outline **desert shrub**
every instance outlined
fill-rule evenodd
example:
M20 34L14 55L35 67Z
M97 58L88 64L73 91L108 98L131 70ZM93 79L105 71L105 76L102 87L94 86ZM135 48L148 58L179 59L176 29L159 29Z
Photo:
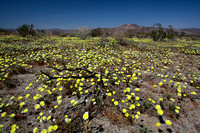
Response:
M33 30L34 26L32 24L30 25L25 24L17 28L17 30L20 36L21 35L23 37L31 36L35 36L36 34L34 28Z
M128 41L124 39L126 36L127 35L123 32L119 31L114 31L116 32L113 32L112 36L113 36L119 45L124 46L128 46L129 45Z
M109 47L113 47L118 48L116 46L116 42L112 41L107 38L102 37L96 44L96 46L105 47L107 44Z
M120 31L115 31L112 33L112 37L116 39L117 40L125 38L125 36L124 32Z
M124 46L130 46L129 42L127 40L123 39L116 39L116 41L117 41L119 45Z
M13 32L6 30L5 30L1 28L0 29L0 35L9 35Z
M105 37L103 38L111 36L111 33L108 32L104 30L100 30L102 31L102 33L101 37Z
M138 43L133 40L128 40L128 42L131 46L138 47L139 45L139 43Z
M166 35L167 34L166 38L167 36L167 39L173 40L174 39L177 37L179 37L177 36L181 37L184 36L184 33L181 33L180 36L178 34L178 33L176 30L175 32L172 25L169 25L167 31Z
M126 37L129 38L133 38L135 34L134 34L133 30L128 30L125 34Z
M84 40L89 37L90 29L84 27L80 27L78 30L77 35L77 37L81 38L80 39Z
M176 30L175 32L172 25L170 25L169 24L168 29L164 29L160 23L156 23L155 25L154 23L155 30L153 30L149 33L147 34L155 41L164 41L164 39L173 40L177 38L178 37L182 38L183 36L184 38L185 34L184 32L178 33Z
M145 38L149 35L143 31L139 32L137 32L136 35L137 38Z
M106 44L110 42L109 41L107 38L101 38L99 42L98 41L97 46L104 47L105 47Z
M185 37L185 32L182 32L178 35L180 38Z
M166 33L165 33L163 28L161 24L160 23L157 23L153 25L155 26L153 27L157 28L150 33L150 37L155 41L163 41L166 37Z
M101 30L101 28L97 28L90 30L89 35L92 37L99 37L103 34Z

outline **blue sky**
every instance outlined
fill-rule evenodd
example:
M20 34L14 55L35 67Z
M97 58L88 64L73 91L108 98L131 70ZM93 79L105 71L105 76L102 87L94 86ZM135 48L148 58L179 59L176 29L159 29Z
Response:
M176 28L200 28L200 0L0 0L0 28L16 28L23 24L33 24L37 28L46 29L53 28L70 29L74 29L78 28L82 26L91 27L116 27L125 24L137 24L143 26L151 26L155 23L159 22L165 27L172 25Z

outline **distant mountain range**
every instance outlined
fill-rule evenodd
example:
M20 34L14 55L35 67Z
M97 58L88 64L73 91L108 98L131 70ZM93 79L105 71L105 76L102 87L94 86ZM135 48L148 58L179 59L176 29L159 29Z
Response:
M130 30L134 33L140 32L142 31L146 33L151 32L151 31L156 29L155 27L151 27L141 26L134 24L126 24L113 28L100 28L103 30L109 32L120 31L124 32ZM200 28L184 28L182 29L174 29L175 31L180 32L185 32L186 34L193 35L191 34L196 35L200 35ZM53 33L70 33L78 31L76 30L70 30L54 29L49 29L47 30ZM167 29L165 28L164 28L165 30Z
M130 30L134 32L133 33L141 32L142 31L146 33L151 32L151 31L156 29L155 27L151 27L141 26L134 24L124 24L126 25L122 25L118 27L112 28L101 28L107 31L117 31L115 30L120 31L126 31ZM176 29L174 28L175 31L180 32L185 32L187 34L192 35L192 34L196 35L200 35L200 28L190 28ZM167 28L164 28L165 31Z
M130 30L134 33L140 32L142 31L146 33L151 32L151 31L156 29L155 27L151 27L141 26L134 24L126 24L113 28L100 28L103 30L107 32L111 32L118 31L124 32ZM174 29L175 31L180 32L184 32L189 35L200 35L200 28L184 28L180 29ZM63 33L72 33L77 31L77 29L75 30L66 30L54 28L55 29L48 29L47 28L48 32L54 33L52 34ZM13 31L17 31L14 29L6 29L4 30ZM166 28L163 29L166 30ZM38 28L37 30L39 30ZM46 32L46 29L45 30Z

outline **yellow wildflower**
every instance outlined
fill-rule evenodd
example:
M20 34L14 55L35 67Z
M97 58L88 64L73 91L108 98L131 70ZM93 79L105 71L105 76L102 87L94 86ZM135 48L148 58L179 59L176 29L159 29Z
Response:
M123 109L122 112L125 113L128 111L125 109Z
M40 132L43 133L47 133L48 132L47 129L44 129Z
M160 127L161 123L156 123L156 126L159 127Z
M1 117L4 117L6 114L6 112L3 112L1 115Z
M86 111L83 115L83 119L86 120L89 118L89 113L87 112Z
M40 108L40 104L36 104L35 107L35 109L39 109Z
M42 106L46 105L45 104L44 101L41 101L40 104Z
M13 113L9 115L11 116L9 117L14 117L16 115Z
M53 128L54 131L58 129L58 125L54 125Z
M160 116L161 115L163 114L163 111L160 109L158 109L157 112Z
M118 101L116 101L115 100L114 105L118 105Z
M53 126L49 126L48 128L48 132L52 132L53 130Z
M169 120L167 120L164 122L168 125L171 125L173 123Z
M155 108L156 109L158 110L162 108L161 107L160 105L156 105Z
M128 117L130 115L127 113L125 113L125 117Z
M136 101L137 100L141 99L139 97L135 97Z

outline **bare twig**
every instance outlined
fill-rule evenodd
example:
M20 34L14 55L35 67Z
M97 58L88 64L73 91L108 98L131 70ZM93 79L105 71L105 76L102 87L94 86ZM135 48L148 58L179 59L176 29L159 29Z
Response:
M47 73L42 71L41 69L40 72L45 75L49 78L48 80L56 79L60 78L67 79L71 78L75 79L79 79L83 78L87 79L97 77L95 75L83 76L74 76L60 77L56 77L52 76Z

